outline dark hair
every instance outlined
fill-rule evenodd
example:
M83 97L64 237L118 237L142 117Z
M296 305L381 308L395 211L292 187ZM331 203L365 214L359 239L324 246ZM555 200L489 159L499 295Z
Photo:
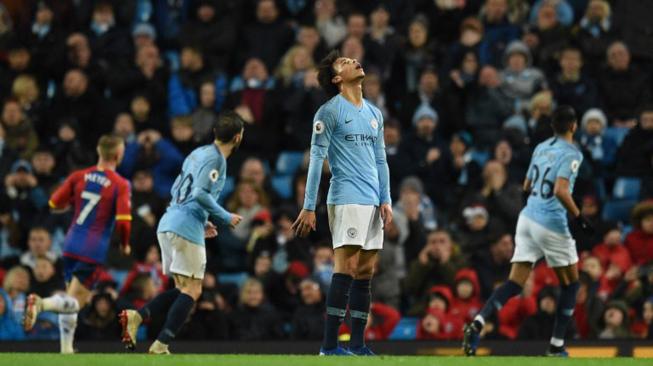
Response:
M648 113L653 112L653 104L649 103L642 105L638 108L638 118L641 118L641 115L645 113Z
M561 58L563 54L567 52L574 52L579 53L579 54L582 60L583 56L581 49L575 45L573 45L569 44L562 48L562 49L560 52L560 56Z
M244 122L240 116L233 111L229 110L220 114L216 123L213 128L215 139L221 142L225 142L226 143L232 140L234 136L235 136L241 132L244 126Z
M325 92L331 97L337 95L339 92L339 87L331 81L337 75L333 67L333 63L341 56L337 50L333 50L325 57L321 61L317 68L318 70L318 80L320 85Z
M556 108L552 115L552 119L551 124L553 129L556 134L563 134L571 131L572 127L577 121L576 113L572 107L568 105L563 105Z

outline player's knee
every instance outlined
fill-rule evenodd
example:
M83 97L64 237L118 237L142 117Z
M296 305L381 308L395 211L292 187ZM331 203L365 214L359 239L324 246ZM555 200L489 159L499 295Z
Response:
M366 264L358 266L354 278L359 279L371 279L374 273L374 266L371 264L367 264L366 262Z

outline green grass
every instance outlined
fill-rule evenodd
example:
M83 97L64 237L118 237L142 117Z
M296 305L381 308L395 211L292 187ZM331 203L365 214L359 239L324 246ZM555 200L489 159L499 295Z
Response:
M61 365L70 366L177 366L185 365L212 366L315 366L326 365L371 366L396 365L403 366L547 366L559 365L582 366L641 366L653 364L652 359L615 358L609 359L556 359L541 357L479 357L475 358L424 356L341 357L296 356L288 355L204 355L190 354L163 356L156 356L144 354L83 354L71 355L23 353L0 353L0 366L57 366Z

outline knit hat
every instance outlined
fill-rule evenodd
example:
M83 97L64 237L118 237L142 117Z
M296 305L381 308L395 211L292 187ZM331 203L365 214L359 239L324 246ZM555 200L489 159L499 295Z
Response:
M583 130L586 129L587 125L590 120L598 120L602 127L602 128L606 128L607 124L607 118L605 114L599 108L593 108L586 111L582 117L581 126Z
M437 123L439 118L437 113L431 106L426 103L422 103L416 110L413 116L412 122L415 126L419 120L427 118Z

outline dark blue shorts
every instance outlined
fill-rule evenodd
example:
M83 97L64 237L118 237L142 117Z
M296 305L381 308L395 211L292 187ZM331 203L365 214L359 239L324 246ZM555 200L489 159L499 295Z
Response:
M102 272L102 267L100 264L85 262L71 257L63 256L64 266L64 278L67 284L75 277L88 289L93 289Z

